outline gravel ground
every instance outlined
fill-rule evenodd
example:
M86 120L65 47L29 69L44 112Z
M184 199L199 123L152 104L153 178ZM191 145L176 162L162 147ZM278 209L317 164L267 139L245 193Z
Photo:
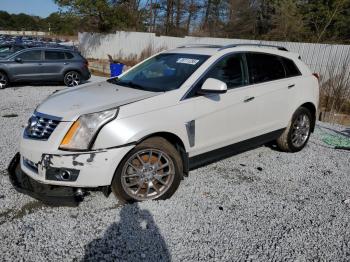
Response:
M100 192L93 192L78 208L50 207L17 192L10 185L5 169L11 158L18 149L21 129L38 103L55 90L63 88L60 86L19 86L0 91L0 152L0 261L200 261L229 261L246 260L250 261L283 260L303 261L310 260L335 261L350 261L350 152L332 149L321 141L321 137L326 133L342 132L349 136L350 128L319 123L307 147L297 154L281 153L271 147L261 147L193 171L181 184L174 196L170 200L120 206L112 195L107 199Z

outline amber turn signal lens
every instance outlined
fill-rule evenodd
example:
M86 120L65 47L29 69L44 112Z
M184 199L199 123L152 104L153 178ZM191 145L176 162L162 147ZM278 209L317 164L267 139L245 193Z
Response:
M76 120L72 126L71 126L69 130L66 134L61 143L61 145L68 145L71 141L73 137L80 125L79 120L77 120L77 122Z

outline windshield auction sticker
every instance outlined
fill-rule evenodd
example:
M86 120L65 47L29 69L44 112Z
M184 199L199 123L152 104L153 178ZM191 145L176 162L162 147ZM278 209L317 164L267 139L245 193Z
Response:
M176 62L177 63L187 64L191 65L195 65L200 61L196 59L184 58L178 58Z

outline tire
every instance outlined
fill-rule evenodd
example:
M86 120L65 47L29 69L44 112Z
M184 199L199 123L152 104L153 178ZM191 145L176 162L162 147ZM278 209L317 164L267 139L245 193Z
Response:
M81 84L81 74L79 72L75 71L68 71L64 76L64 84L69 87L77 86Z
M151 200L161 200L169 198L175 193L183 177L183 164L179 153L172 144L162 137L152 137L142 142L127 154L121 162L116 171L111 185L112 191L119 200L124 203L130 203ZM165 168L160 169L161 166Z
M4 89L8 87L9 83L9 80L7 76L4 72L0 72L0 89Z
M277 144L280 150L287 152L298 152L303 149L306 145L310 137L313 118L309 110L303 107L299 107L295 112L292 118L287 127L282 134L277 140Z

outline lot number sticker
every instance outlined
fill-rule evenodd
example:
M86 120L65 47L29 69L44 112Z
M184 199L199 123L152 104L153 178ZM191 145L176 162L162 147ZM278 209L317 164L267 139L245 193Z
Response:
M176 62L179 63L193 65L195 65L200 61L196 59L184 58L178 58Z

